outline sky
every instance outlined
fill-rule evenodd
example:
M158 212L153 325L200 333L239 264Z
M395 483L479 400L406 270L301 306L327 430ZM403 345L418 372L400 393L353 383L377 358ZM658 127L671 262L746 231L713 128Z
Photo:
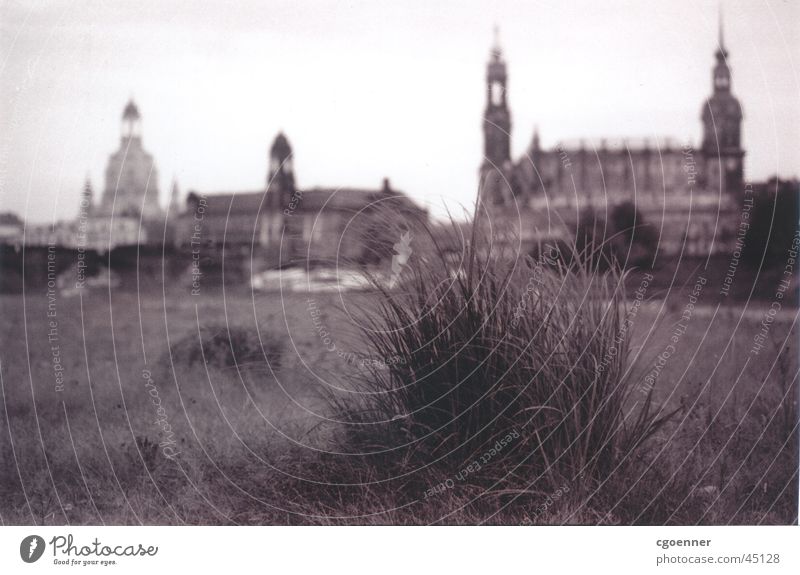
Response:
M442 204L469 206L475 198L482 153L481 121L485 100L485 69L496 25L509 71L508 98L512 114L512 154L524 154L538 125L543 147L581 138L672 138L681 143L697 143L701 137L700 108L710 92L721 4L734 93L743 105L747 179L800 176L800 2L791 0L551 1L306 1L302 0L236 1L121 0L92 2L0 0L0 211L14 211L32 223L73 219L87 175L99 197L107 158L119 145L121 112L132 96L142 113L143 143L157 162L162 205L166 204L173 180L184 195L189 189L207 193L259 190L265 186L268 150L277 132L284 131L293 146L298 187L339 186L379 187L384 177L438 214Z

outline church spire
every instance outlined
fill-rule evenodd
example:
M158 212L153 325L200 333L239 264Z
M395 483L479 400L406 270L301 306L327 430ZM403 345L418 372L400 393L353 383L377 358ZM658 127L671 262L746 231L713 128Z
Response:
M502 51L499 44L499 32L495 26L495 36L487 69L486 83L487 97L484 121L484 155L488 161L497 166L501 166L510 159L510 114L507 101L507 75L506 64L502 57Z
M499 26L495 24L493 31L493 44L491 52L493 61L499 60L502 56L502 49L500 43L500 39Z
M732 92L731 83L731 71L728 65L728 52L725 46L722 14L721 9L719 13L718 46L716 53L716 62L712 72L713 88L711 97L704 103L701 117L703 124L703 151L707 160L706 185L711 189L725 190L734 194L740 191L743 185L743 160L744 152L741 146L741 125L743 116L740 104Z
M718 48L716 54L718 62L724 62L728 55L728 53L725 47L724 38L724 33L723 12L720 5L718 12Z
M718 47L715 54L716 62L713 72L713 85L714 93L730 92L731 74L728 65L728 52L724 44L724 37L722 11L720 7L719 13L718 30Z
M291 146L285 134L281 131L275 138L271 147L268 173L267 178L267 207L284 210L289 203L296 190L293 169L293 154Z
M499 42L499 33L496 26L486 74L486 104L483 121L484 147L484 159L480 171L479 197L492 204L501 204L512 197L509 186L511 162L510 143L511 120L507 97L507 72Z
M287 138L281 130L274 140L270 152L270 172L268 175L268 180L274 178L278 172L292 174L292 149Z

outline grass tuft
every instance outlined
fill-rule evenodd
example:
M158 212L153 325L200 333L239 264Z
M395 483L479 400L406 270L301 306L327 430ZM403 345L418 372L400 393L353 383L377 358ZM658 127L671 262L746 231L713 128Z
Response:
M446 474L480 460L480 472L470 473L470 481L485 488L481 496L552 492L564 484L591 486L604 480L625 455L638 448L667 420L654 409L651 393L646 402L632 406L633 380L626 374L629 351L623 274L614 266L606 274L595 273L586 251L561 254L551 247L536 259L515 257L511 251L492 242L479 225L472 225L467 239L454 221L445 231L426 228L416 234L414 253L393 290L379 278L371 278L378 295L377 306L364 308L358 322L373 361L367 364L357 381L354 394L331 396L334 411L348 424L341 442L351 451L363 454L369 465L407 474L430 468Z

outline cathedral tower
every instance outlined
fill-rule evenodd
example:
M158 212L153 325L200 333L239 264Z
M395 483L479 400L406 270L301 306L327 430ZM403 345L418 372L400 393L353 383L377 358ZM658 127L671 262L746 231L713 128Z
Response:
M295 195L295 186L292 149L285 135L281 131L276 137L270 150L269 166L267 176L265 206L264 216L266 220L266 225L262 227L261 243L265 245L276 245L280 243L282 234L288 218L292 216L302 198Z
M501 204L511 199L510 180L511 159L510 140L511 121L507 98L507 74L506 67L495 29L495 41L487 68L486 83L486 106L483 121L484 145L484 158L480 171L480 184L479 195L482 201L492 204Z
M740 104L731 91L731 73L728 63L728 54L724 43L722 22L720 18L719 31L719 46L716 53L716 62L712 76L712 96L704 103L701 116L703 127L703 137L702 150L705 161L705 175L706 185L713 191L720 190L734 195L743 190L743 162L744 152L741 145L741 125L743 116Z
M295 190L292 149L285 135L281 131L276 137L270 151L269 167L267 178L267 207L282 210L288 205Z

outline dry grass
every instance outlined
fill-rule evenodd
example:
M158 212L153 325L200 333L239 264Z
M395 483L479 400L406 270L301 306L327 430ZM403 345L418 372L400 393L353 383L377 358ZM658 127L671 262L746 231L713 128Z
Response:
M616 271L595 274L583 253L572 253L566 258L515 260L505 247L483 249L493 243L475 227L472 238L461 240L454 225L449 238L430 236L423 256L409 267L398 289L387 290L382 279L374 279L378 303L357 316L369 357L376 358L357 379L357 397L333 395L334 410L345 423L341 449L359 453L366 464L390 476L407 478L404 486L419 489L419 482L458 472L460 488L470 488L476 496L504 507L524 505L555 491L563 484L571 485L574 498L606 479L624 457L632 454L669 419L669 413L657 415L650 392L636 406L632 400L637 384L628 371L630 310L625 305L623 276ZM458 246L458 263L442 245Z
M136 293L92 291L79 300L57 299L58 341L50 342L46 299L42 292L0 298L3 321L0 325L0 519L3 524L395 524L438 523L587 524L797 523L797 360L793 351L795 310L785 309L770 331L771 343L757 357L748 354L766 304L751 304L746 317L740 308L698 311L662 372L644 412L638 385L668 341L689 294L675 291L667 303L656 300L642 305L617 353L598 378L597 370L626 317L617 280L548 266L533 295L524 295L536 262L509 267L487 253L475 253L464 274L454 274L425 246L416 244L401 290L369 295L314 294L314 318L302 294L252 294L245 289L207 292L193 299L178 289L137 298ZM64 390L56 391L52 346L56 345L64 372ZM170 428L166 433L152 400L155 387ZM173 440L177 456L168 459L157 444ZM674 410L676 415L660 428L649 425ZM516 316L521 298L528 298L523 319ZM325 344L319 325L333 338ZM398 354L404 362L385 361Z

